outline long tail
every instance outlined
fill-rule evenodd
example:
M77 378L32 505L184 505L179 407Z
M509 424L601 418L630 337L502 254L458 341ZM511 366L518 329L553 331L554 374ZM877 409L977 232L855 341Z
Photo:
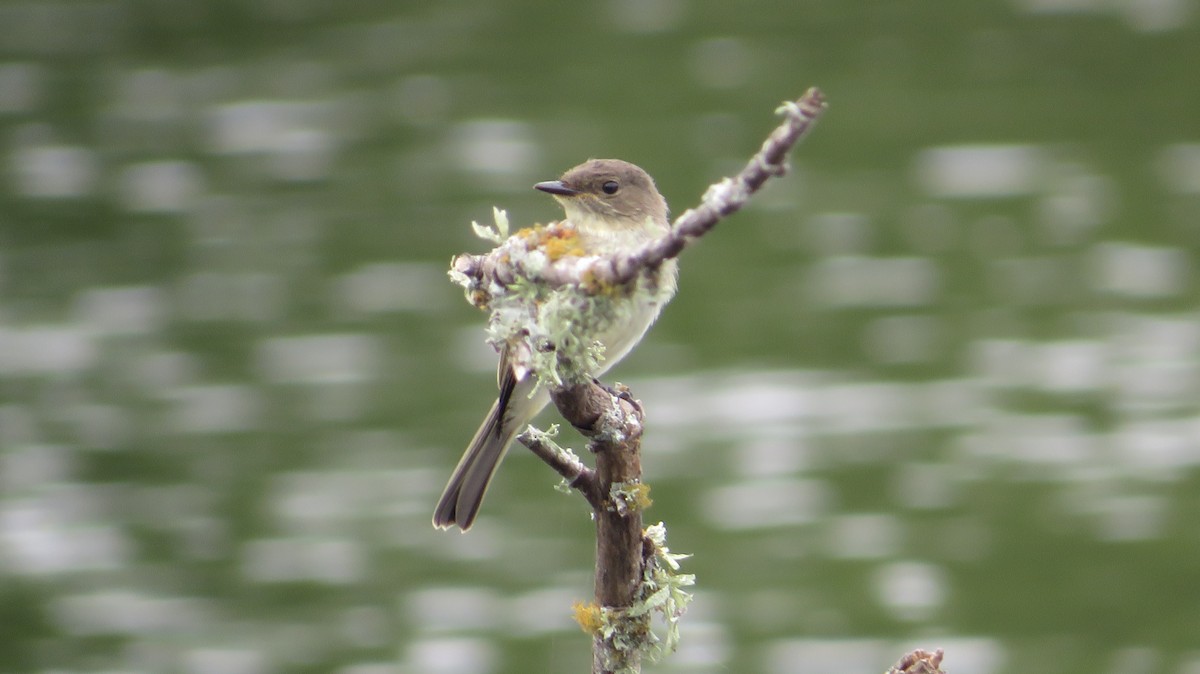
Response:
M475 520L488 487L514 436L514 424L503 424L502 396L493 406L486 419L477 432L455 469L436 507L433 519L433 526L444 530L455 524L464 532L471 527Z

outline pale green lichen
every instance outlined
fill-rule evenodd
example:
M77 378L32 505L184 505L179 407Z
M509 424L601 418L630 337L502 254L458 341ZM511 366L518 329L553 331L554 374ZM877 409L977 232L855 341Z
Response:
M559 458L561 462L582 465L582 460L569 448L558 445L553 439L559 434L560 428L558 424L552 424L544 431L531 425L517 438L524 443L526 439L539 443L551 449ZM569 481L565 477L554 486L555 490L565 494L572 494L574 490Z
M531 368L545 385L560 386L566 383L580 383L590 380L592 372L596 372L604 357L604 345L588 336L601 334L611 326L618 306L606 298L589 295L580 288L567 286L542 293L531 303L518 299L520 306L534 310L528 316L529 320L524 326L526 335L533 347Z
M629 610L621 610L608 607L599 607L599 627L595 633L603 639L610 647L606 654L604 669L612 671L616 674L637 674L640 670L640 663L643 656L648 655L654 659L658 640L651 628L650 613L634 614Z
M537 279L546 267L559 257L574 256L580 245L573 230L553 225L524 229L506 238L510 225L504 211L496 208L494 212L494 226L490 228L473 222L472 226L479 237L500 244L490 255L497 256L516 272L516 280L506 285L491 283L483 288L478 280L451 268L450 279L465 289L468 301L491 312L487 330L488 342L499 351L507 353L510 364L518 371L534 373L541 385L554 387L589 381L605 358L604 346L597 338L630 321L639 303L629 301L631 287L582 287L571 285L551 287L538 283Z
M660 522L645 529L644 535L653 545L653 555L646 563L643 572L643 581L640 593L642 598L634 608L642 607L645 612L657 612L663 619L667 627L666 635L651 654L652 658L657 659L677 648L680 639L679 622L693 596L682 588L693 586L695 582L695 575L678 573L681 561L692 556L688 554L671 553L666 544L666 527Z
M448 275L452 283L468 289L474 284L471 278L462 272L457 270L452 267L448 272Z
M647 528L643 533L653 549L652 554L645 559L642 582L635 603L628 610L577 603L574 608L575 619L584 630L603 639L611 648L604 668L617 672L636 672L643 656L656 661L676 650L680 639L679 622L693 596L683 588L694 585L695 575L679 573L679 562L691 555L672 553L666 546L666 529L662 522ZM657 613L667 626L666 634L661 637L653 631L651 617Z
M776 115L790 117L803 117L804 113L799 104L795 101L790 101L785 101L773 111Z
M556 453L568 455L572 457L577 458L570 449L559 446L554 440L559 434L560 430L559 424L553 423L546 430L542 430L532 425L528 425L522 435L528 435L530 440L544 444L553 449Z
M497 207L493 207L493 215L494 225L490 228L480 224L473 220L471 224L474 232L478 237L496 244L502 244L509 236L509 223L506 211L502 210Z

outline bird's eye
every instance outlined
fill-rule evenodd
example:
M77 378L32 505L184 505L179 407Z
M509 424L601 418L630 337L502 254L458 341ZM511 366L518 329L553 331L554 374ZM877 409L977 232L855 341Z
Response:
M610 195L614 194L618 191L619 187L618 182L611 180L603 183L602 188L603 192Z

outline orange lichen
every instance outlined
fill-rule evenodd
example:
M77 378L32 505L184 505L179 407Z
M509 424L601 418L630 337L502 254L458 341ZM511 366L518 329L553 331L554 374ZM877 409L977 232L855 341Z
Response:
M528 249L541 249L552 262L565 257L581 257L587 254L577 232L573 229L555 224L547 226L536 226L519 230L516 235L523 241Z
M581 257L587 254L576 231L557 229L552 231L547 231L540 242L539 247L544 251L551 261L555 261L563 257Z
M649 496L651 489L649 485L643 482L640 482L635 485L631 485L631 492L633 497L633 501L632 505L638 510L646 510L653 504L653 500Z
M489 293L481 289L476 289L468 291L469 301L472 305L482 310L488 310L491 297Z
M633 287L631 284L614 284L597 278L595 272L589 267L582 270L581 275L581 279L582 287L588 295L615 298L628 296Z
M592 602L585 603L581 601L576 601L572 606L572 610L574 619L580 626L584 632L593 635L598 634L603 624L603 619L601 613L601 608L596 603Z

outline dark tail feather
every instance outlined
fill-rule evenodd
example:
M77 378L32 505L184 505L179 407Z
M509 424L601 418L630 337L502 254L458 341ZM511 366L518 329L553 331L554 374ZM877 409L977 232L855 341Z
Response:
M464 532L470 528L475 520L488 487L506 450L512 439L511 434L504 432L501 416L501 400L497 400L486 419L477 432L454 471L435 509L432 525L443 530L455 524Z

